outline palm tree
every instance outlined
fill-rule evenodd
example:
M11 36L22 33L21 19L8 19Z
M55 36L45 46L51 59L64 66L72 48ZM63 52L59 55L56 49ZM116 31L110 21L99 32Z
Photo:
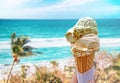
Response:
M11 72L16 61L17 64L20 60L19 61L18 57L24 57L34 55L37 53L38 54L44 54L41 52L32 52L32 51L34 48L30 46L25 46L25 43L26 45L29 41L30 43L30 41L29 37L23 36L18 36L17 38L16 33L12 33L11 38L11 47L12 51L13 61L10 71L8 75L7 82L5 83L8 83L10 75L11 75Z

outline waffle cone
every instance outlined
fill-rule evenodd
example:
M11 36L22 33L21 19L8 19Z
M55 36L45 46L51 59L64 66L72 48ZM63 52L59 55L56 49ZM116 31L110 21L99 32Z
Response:
M94 59L94 54L90 55L82 56L78 57L74 57L75 59L77 70L81 73L83 73L87 71L92 68Z

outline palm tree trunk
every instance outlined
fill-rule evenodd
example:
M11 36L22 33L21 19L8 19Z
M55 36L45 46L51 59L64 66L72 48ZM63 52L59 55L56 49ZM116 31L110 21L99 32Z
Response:
M15 61L15 59L13 62L9 73L8 76L6 83L8 83L10 75L11 75L11 72L13 68Z

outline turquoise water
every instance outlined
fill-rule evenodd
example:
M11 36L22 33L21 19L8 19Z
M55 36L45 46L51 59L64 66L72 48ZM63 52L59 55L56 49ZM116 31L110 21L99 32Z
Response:
M49 60L60 59L70 57L72 56L70 52L70 50L69 45L66 45L64 35L68 29L75 25L75 24L77 21L77 19L67 20L8 20L6 19L2 20L1 18L0 23L0 64L6 64L11 63L11 59L12 59L11 55L10 44L10 34L16 31L17 35L22 35L30 36L30 39L31 37L33 47L37 48L37 49L33 51L41 51L45 54L29 57L21 58L20 61L21 59L20 63L24 63L29 62L31 63L40 61L41 60ZM104 49L110 51L120 51L120 41L119 43L120 37L120 19L98 19L96 20L98 25L99 35L100 39L103 39L104 43L102 43L101 49ZM109 41L109 43L107 42ZM108 39L109 37L109 40Z
M77 18L76 20L0 20L0 40L9 39L11 33L16 32L18 35L23 34L29 36L33 38L51 38L60 37L64 37L65 32L70 28L75 25L76 21L77 23ZM105 38L107 37L112 38L110 37L115 38L119 38L120 36L120 20L118 19L100 19L96 20L98 25L99 33L99 37Z

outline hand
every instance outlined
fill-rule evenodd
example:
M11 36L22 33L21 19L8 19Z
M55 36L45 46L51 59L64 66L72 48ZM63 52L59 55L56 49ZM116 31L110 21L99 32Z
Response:
M77 79L77 75L75 73L72 77L71 83L78 83Z

